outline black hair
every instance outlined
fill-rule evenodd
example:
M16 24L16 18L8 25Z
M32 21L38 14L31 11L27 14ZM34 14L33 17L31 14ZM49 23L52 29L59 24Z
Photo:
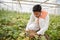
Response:
M33 12L41 12L42 8L41 5L38 4L33 7Z

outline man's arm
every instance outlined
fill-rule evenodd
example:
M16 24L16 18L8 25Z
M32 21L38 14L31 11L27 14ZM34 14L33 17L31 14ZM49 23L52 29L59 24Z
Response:
M40 18L40 22L39 23L41 24L39 24L41 28L37 33L39 36L39 34L42 35L46 32L44 31L47 31L49 23L49 15L47 15L45 19Z
M28 31L28 28L30 24L34 21L34 17L33 13L30 17L30 18L26 27L26 31Z

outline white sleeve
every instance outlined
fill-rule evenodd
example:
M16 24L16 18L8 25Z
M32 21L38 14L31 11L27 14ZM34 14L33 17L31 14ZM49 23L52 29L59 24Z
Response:
M26 31L28 31L28 28L31 23L32 25L32 22L34 21L34 17L33 13L30 17L30 21L29 19L28 23L26 27Z
M45 31L47 31L49 23L49 15L47 15L45 19L40 18L40 22L39 20L40 23L39 24L41 28L37 33L38 34L44 35Z

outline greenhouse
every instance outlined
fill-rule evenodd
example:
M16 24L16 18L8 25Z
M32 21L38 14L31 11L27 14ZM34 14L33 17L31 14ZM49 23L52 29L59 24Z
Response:
M44 33L48 35L47 38L48 36L48 40L56 40L60 40L60 0L0 0L0 40L47 40L45 37L46 36L43 36L39 39L37 35L32 39L29 39L29 37L26 37L25 33L25 29L29 20L31 15L33 12L33 6L38 4L41 5L42 9L43 10L47 11L49 15L49 27L47 31ZM32 19L33 19L33 18L32 17Z

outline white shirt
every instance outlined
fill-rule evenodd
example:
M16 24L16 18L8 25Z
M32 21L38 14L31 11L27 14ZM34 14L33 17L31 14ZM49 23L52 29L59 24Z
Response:
M39 34L44 35L45 31L47 31L49 23L49 14L46 14L48 15L44 18L46 19L40 18L39 19L39 26L37 22L36 24L36 21L38 18L34 16L33 12L32 15L31 14L30 19L27 25L26 30L27 32L29 29L38 30L39 28L41 29L37 32L38 36ZM28 26L33 26L31 27ZM36 27L34 27L35 25ZM37 26L38 26L39 27L37 27Z

